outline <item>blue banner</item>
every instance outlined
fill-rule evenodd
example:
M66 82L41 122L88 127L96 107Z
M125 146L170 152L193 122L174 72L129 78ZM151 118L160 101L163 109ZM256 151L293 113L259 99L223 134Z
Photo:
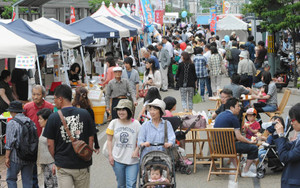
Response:
M141 2L142 9L144 17L145 25L148 26L153 24L155 16L154 18L154 12L151 5L150 0L140 0Z

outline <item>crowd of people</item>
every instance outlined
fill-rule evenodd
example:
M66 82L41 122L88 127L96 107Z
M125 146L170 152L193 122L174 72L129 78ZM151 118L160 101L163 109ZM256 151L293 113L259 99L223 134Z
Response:
M124 60L119 66L116 62L112 53L107 53L105 61L107 66L106 77L102 79L105 95L106 110L110 121L106 130L108 159L109 163L112 167L116 177L118 187L136 187L139 168L139 159L149 152L153 150L152 143L163 143L154 150L163 150L174 146L176 137L171 123L162 117L171 117L176 108L177 102L175 98L170 96L162 99L160 92L166 92L170 89L179 90L182 108L186 112L193 112L193 97L198 91L204 102L208 97L219 96L221 100L221 105L212 115L215 128L234 128L237 153L247 154L247 160L242 171L242 177L256 177L255 168L256 160L266 153L257 147L257 140L268 141L270 137L277 146L280 159L285 165L282 177L282 187L300 187L299 178L296 174L295 168L299 167L299 134L294 137L294 141L290 142L282 136L284 124L280 117L272 118L276 124L274 132L269 131L267 136L258 134L262 128L259 112L273 112L277 110L277 89L270 72L270 65L265 62L267 52L264 41L259 41L256 46L253 36L249 36L247 42L241 42L235 32L231 33L230 40L221 39L216 34L200 26L192 25L181 28L172 27L166 29L166 35L161 38L153 38L154 43L139 50L143 60L140 64L135 54L124 53ZM71 87L63 84L57 87L54 92L54 104L57 109L53 112L54 106L45 100L46 90L42 85L35 85L32 90L31 102L25 103L24 108L19 100L29 98L15 85L26 79L23 73L17 74L19 78L14 78L14 71L12 78L9 71L4 70L1 74L0 91L0 108L1 112L9 111L13 119L8 122L6 130L6 151L7 181L8 187L17 187L17 175L21 170L23 187L38 187L37 178L37 165L40 165L44 174L44 187L70 187L81 188L90 186L90 168L92 160L84 160L75 153L72 145L74 140L68 135L68 131L76 139L82 140L98 154L100 150L91 102L88 98L88 90L81 86L77 88L73 98ZM34 143L35 137L39 140L35 159L27 160L20 156L21 141L25 125L28 129L36 131L36 136L32 134ZM290 109L289 115L295 131L300 131L299 103ZM156 166L152 166L149 181L169 182L167 178L162 176L162 170ZM80 66L76 63L71 66L69 73L70 83L79 82ZM244 94L259 100L252 107L245 100L242 104L239 99ZM141 89L145 92L143 107L141 111L135 110ZM222 86L221 81L223 75L230 77L231 81L228 85ZM141 81L137 67L145 67ZM61 112L69 129L64 128L59 112ZM241 124L244 111L247 119L246 124ZM193 162L184 156L184 163L189 165ZM185 144L181 141L181 147L184 153ZM123 49L129 49L124 40ZM232 160L232 165L237 165L236 161ZM12 81L12 88L7 84ZM168 131L165 139L165 131Z

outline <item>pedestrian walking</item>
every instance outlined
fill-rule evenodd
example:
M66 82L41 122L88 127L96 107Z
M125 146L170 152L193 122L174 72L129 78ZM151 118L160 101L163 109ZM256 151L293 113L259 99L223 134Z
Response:
M80 158L75 152L71 141L59 115L57 111L56 113L51 114L47 122L43 135L47 138L48 148L51 155L55 160L55 164L57 168L57 175L59 187L65 187L86 188L90 188L90 167L92 164L92 160L86 161ZM88 144L90 148L93 148L93 142L95 131L94 124L90 115L86 110L74 107L73 107L71 102L72 98L72 91L70 87L64 84L59 86L55 89L54 96L54 102L56 107L61 110L62 115L63 115L72 137L76 139L81 140Z
M54 160L50 153L48 149L47 138L43 136L40 136L39 138L38 153L37 164L41 166L42 172L44 176L44 187L47 188L57 188L58 186L57 178L56 173L56 167L54 163ZM37 112L37 113L39 125L43 128L45 127L48 119L52 112L49 108L44 108ZM43 129L42 134L44 130L45 129Z
M171 58L170 58L168 50L165 48L163 48L163 43L158 43L157 48L159 51L158 60L159 58L160 65L160 69L162 81L161 91L165 92L168 91L168 68L171 62Z
M212 53L210 58L208 62L208 64L210 71L210 75L211 83L212 87L213 95L217 95L217 93L221 87L221 70L222 60L223 60L216 47L212 46L211 49L211 53Z
M137 141L140 128L140 123L136 120L132 119L132 102L127 99L122 99L114 109L117 113L118 118L111 121L106 131L107 137L107 144L109 160L110 165L112 166L115 173L118 185L118 188L136 188L136 183L139 166L139 158L138 160L139 153L139 149L137 146Z
M5 164L7 168L7 174L6 181L9 188L17 188L17 177L20 171L21 172L23 188L33 188L33 168L37 158L38 142L37 130L34 122L24 115L23 112L22 103L18 101L12 101L9 106L7 110L11 115L14 118L7 123L6 136L6 141L5 150L6 148Z
M238 74L241 75L241 79L240 84L246 87L250 88L252 87L253 79L253 75L254 77L256 73L256 69L254 63L248 58L249 56L247 55L249 55L248 51L244 50L246 51L242 51L239 56L240 57L240 61L238 65Z
M179 64L178 71L176 77L178 81L178 84L181 96L181 100L184 111L188 112L186 111L192 112L193 108L193 103L192 101L194 94L195 87L197 79L195 68L195 66L192 62L188 53L186 52L182 52L182 63Z

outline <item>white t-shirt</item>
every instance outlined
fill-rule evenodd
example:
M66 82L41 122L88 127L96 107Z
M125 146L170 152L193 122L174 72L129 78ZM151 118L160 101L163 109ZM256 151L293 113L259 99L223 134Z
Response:
M110 122L110 123L107 129L106 133L112 135L113 135L113 144L114 142L112 153L114 160L120 163L125 164L131 165L132 164L136 164L140 161L139 160L138 158L132 158L132 155L135 149L136 149L138 136L141 125L140 124L137 120L133 120L130 124L125 125L121 123L120 119L115 119Z

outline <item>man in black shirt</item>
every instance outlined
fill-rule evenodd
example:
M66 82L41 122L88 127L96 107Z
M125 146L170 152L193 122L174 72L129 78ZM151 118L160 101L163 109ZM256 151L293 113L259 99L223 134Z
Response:
M253 79L253 87L257 88L261 88L264 84L261 79L262 77L263 72L269 72L270 68L270 65L269 64L265 64L263 68L258 69L256 72L256 74Z
M62 187L89 188L90 182L90 172L89 168L92 164L92 160L88 161L85 161L78 157L73 148L72 143L67 134L59 116L57 112L51 115L48 120L43 134L47 139L50 154L54 157L57 168L58 169L57 174L59 182L59 187ZM72 91L70 87L66 85L60 85L55 89L54 96L54 101L57 108L61 110L64 117L72 135L76 139L83 140L93 149L93 141L94 137L95 129L92 119L90 115L86 110L78 108L72 106L71 102L72 98ZM72 178L72 182L68 181Z

